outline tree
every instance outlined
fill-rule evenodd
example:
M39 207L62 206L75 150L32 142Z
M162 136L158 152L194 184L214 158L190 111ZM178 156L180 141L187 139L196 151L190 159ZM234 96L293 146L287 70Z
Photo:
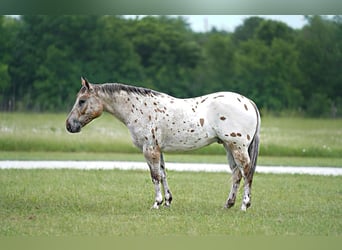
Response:
M32 105L34 110L42 111L67 110L70 106L75 95L75 90L73 82L75 77L79 71L79 67L70 60L69 53L65 50L57 48L56 45L50 45L46 50L46 54L44 60L37 69L36 74L36 78L33 84L33 89L32 96L35 101ZM66 68L69 72L65 73Z
M139 78L139 66L136 55L131 44L126 41L123 32L123 21L118 17L80 16L23 16L24 25L18 34L15 52L13 56L10 71L12 85L16 95L21 97L20 108L25 109L32 109L40 111L51 110L66 110L74 100L74 94L79 88L79 79L83 75L100 82L111 80L115 78L120 79Z
M128 37L132 42L136 52L139 56L144 73L144 82L147 86L161 90L180 97L189 95L191 91L189 84L192 69L197 65L200 53L200 50L196 43L191 41L191 33L186 22L181 18L176 19L163 16L159 17L145 17L140 20L136 20L132 27L128 33Z
M222 90L235 91L250 97L262 108L278 114L286 110L302 111L311 116L341 116L342 97L342 74L340 68L342 64L342 19L340 15L330 19L320 16L307 16L308 23L303 29L293 30L284 23L257 17L249 17L231 33L213 29L209 32L201 33L193 32L184 19L165 16L148 16L141 19L126 19L120 16L80 16L76 15L50 16L39 15L33 16L24 16L18 18L0 16L0 108L7 110L63 111L71 107L74 101L74 96L80 87L79 80L82 75L94 83L111 82L120 82L148 87L180 97L194 96Z
M12 110L14 104L10 97L11 89L11 79L9 71L9 65L12 58L12 54L14 50L14 46L17 33L20 28L21 22L18 20L10 17L0 16L0 65L0 107L3 109L7 109Z
M339 102L341 102L342 91L341 87L342 77L341 67L342 63L342 26L341 22L328 20L320 16L308 16L308 24L300 31L297 44L300 55L299 60L299 66L305 77L305 81L302 86L304 97L306 100L306 104L304 108L312 115L316 116L325 115L328 115L330 109L336 109ZM317 108L313 109L310 106L316 102L325 98L328 100L320 103L321 111L318 111ZM314 112L310 112L310 110L314 110Z
M301 93L297 86L300 81L300 74L297 63L298 54L297 54L294 46L281 39L274 39L270 46L258 39L251 39L241 43L236 56L236 61L235 84L238 91L254 99L261 108L278 112L284 109L293 109L301 104Z
M259 23L259 24L255 30L255 38L262 40L266 45L271 46L274 39L281 39L288 42L293 42L294 38L294 33L293 29L292 29L284 23L282 22L270 20L264 20Z
M125 20L120 17L114 16L104 16L96 18L96 27L84 36L87 41L86 51L82 52L79 59L78 64L81 65L82 71L86 76L99 82L119 81L122 82L138 81L142 75L142 69L140 65L138 56L135 52L132 43L128 41L125 33L128 26Z
M216 91L230 90L234 90L231 79L234 73L235 57L235 47L232 43L230 34L225 32L218 32L213 30L210 32L202 35L198 37L198 41L202 49L202 54L201 59L196 70L195 78L196 86L196 95L201 95Z
M260 24L264 19L259 17L250 17L246 19L245 19L242 25L239 25L235 30L233 34L233 41L236 43L238 43L246 41L250 39L254 38L256 31Z

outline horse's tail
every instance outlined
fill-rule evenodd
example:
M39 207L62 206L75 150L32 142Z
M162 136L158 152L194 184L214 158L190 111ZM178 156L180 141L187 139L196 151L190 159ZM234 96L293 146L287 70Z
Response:
M256 131L253 138L251 143L249 146L248 151L251 165L250 166L250 170L248 174L248 179L251 180L252 180L256 167L258 155L259 154L260 132L260 122L261 124L260 114L256 105L252 102L253 105L255 109L257 118L257 122Z

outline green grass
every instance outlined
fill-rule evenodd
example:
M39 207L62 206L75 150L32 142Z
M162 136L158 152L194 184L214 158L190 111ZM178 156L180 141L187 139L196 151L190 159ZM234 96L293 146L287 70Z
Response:
M256 174L253 185L252 207L245 213L240 211L241 193L238 197L236 206L229 210L222 209L230 184L230 175L219 173L207 173L169 172L169 182L174 198L171 209L150 210L153 200L153 188L148 171L122 171L118 170L108 171L56 170L0 170L0 236L84 236L88 235L109 236L117 235L124 236L152 236L179 235L183 236L216 235L253 235L342 236L342 189L341 185L342 177L332 177L297 175L272 175Z
M333 120L323 119L286 118L262 117L261 138L261 154L272 156L278 155L291 156L296 156L329 157L333 157L340 158L342 155L342 119Z
M42 159L47 152L55 155L59 153L61 157L71 157L69 153L75 153L75 158L84 153L107 155L112 152L114 155L135 154L141 153L133 145L127 128L112 116L106 114L97 119L84 128L80 134L69 134L65 129L66 114L43 114L21 113L0 113L0 152L0 158L4 159L8 154L8 159L24 152L36 153L43 152ZM309 159L308 162L319 162L314 165L326 165L341 166L342 152L342 120L291 118L262 117L260 159L281 159L285 160L289 158L298 159ZM191 161L199 161L189 159L199 156L200 161L205 160L213 161L216 155L225 156L224 148L218 144L213 144L202 149L185 153L189 157L179 153L172 157L185 158ZM224 162L226 157L221 157ZM204 159L203 155L209 155ZM266 165L270 162L266 160Z
M20 113L0 113L0 150L7 151L34 151L57 152L113 152L134 153L139 152L132 144L130 140L130 136L128 131L124 125L114 118L108 115L104 115L84 128L82 133L72 134L68 133L65 128L65 124L66 114L42 114Z

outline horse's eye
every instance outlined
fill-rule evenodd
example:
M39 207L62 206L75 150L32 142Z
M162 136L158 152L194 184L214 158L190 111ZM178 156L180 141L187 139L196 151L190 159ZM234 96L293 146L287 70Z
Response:
M86 102L86 100L82 99L80 99L78 103L80 107L81 106Z

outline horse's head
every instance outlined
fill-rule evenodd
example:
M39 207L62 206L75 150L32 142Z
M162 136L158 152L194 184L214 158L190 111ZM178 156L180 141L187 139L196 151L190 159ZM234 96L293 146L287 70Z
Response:
M75 103L67 118L66 123L66 128L69 132L74 133L80 132L82 127L86 125L91 121L101 115L103 111L103 105L96 93L93 86L83 77L81 79L82 83L82 87L79 92Z

